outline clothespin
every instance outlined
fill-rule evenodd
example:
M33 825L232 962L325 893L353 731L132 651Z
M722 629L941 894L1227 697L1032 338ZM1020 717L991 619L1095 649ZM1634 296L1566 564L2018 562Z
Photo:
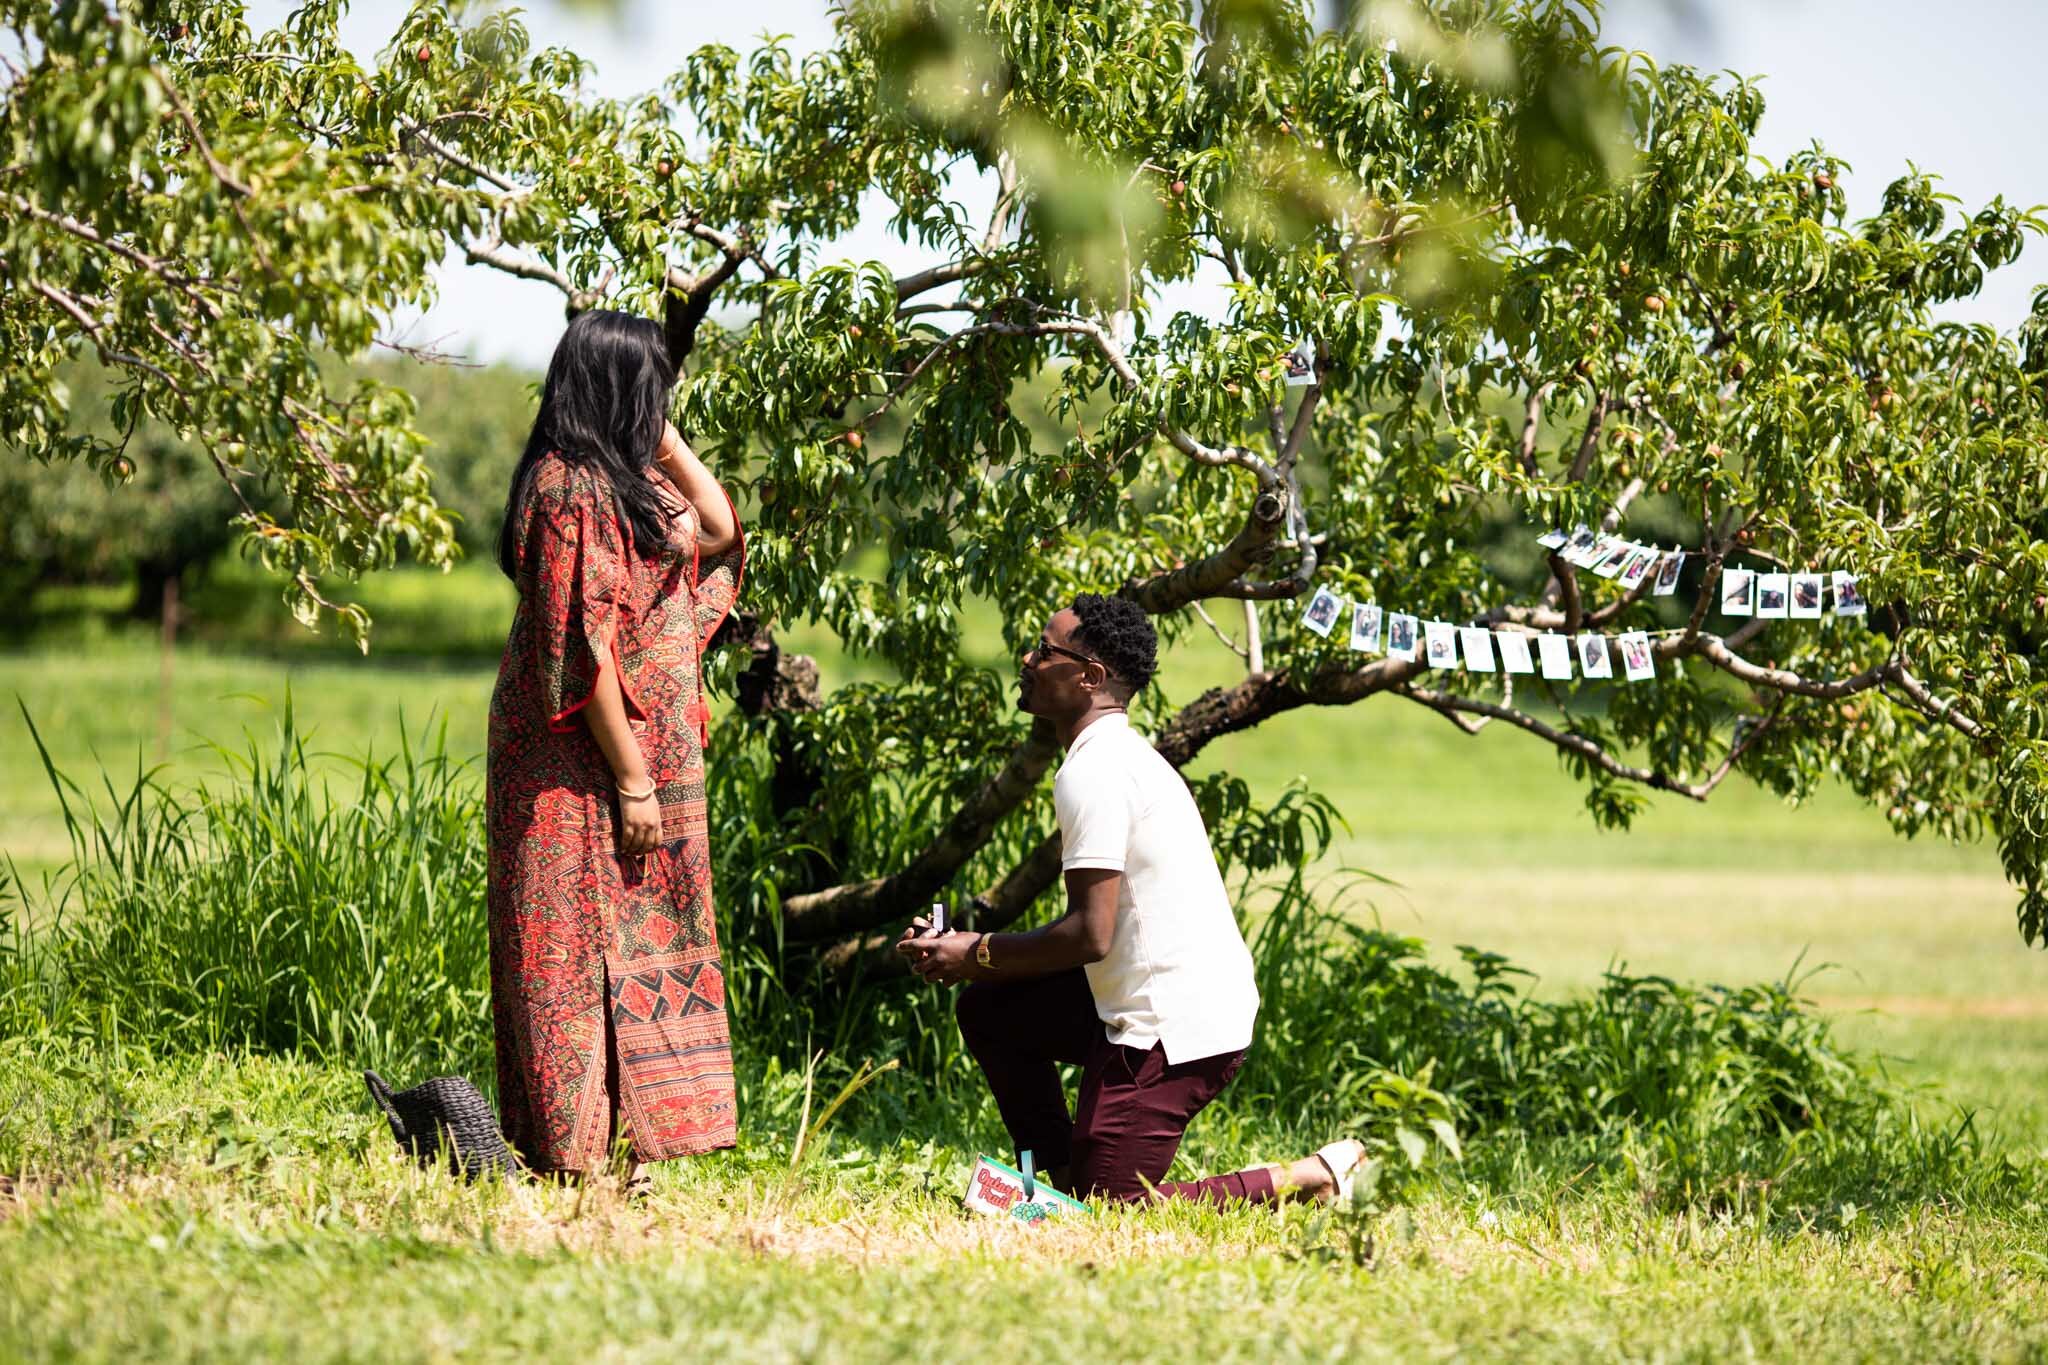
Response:
M1024 1200L1029 1201L1035 1200L1034 1152L1030 1149L1025 1149L1020 1152L1020 1163L1023 1182Z

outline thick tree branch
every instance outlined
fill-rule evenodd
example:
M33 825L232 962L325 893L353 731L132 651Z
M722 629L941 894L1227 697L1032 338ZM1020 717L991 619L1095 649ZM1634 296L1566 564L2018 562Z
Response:
M1830 701L1890 684L1904 692L1917 713L1951 725L1972 738L1982 737L1983 727L1936 699L1896 659L1840 681L1818 681L1744 661L1732 648L1748 636L1740 632L1725 641L1711 635L1682 633L1657 639L1652 648L1659 659L1697 655L1719 668L1776 694L1769 713L1741 726L1725 758L1699 782L1622 761L1588 737L1558 727L1507 704L1459 696L1418 684L1428 667L1422 662L1380 659L1356 668L1327 667L1302 680L1281 673L1255 672L1234 686L1209 690L1181 709L1155 737L1155 748L1177 768L1182 768L1215 739L1254 727L1275 716L1304 705L1343 706L1389 690L1439 712L1470 732L1464 717L1506 721L1616 778L1703 802L1734 771L1743 756L1777 724L1791 695ZM995 886L976 898L976 928L995 931L1015 923L1058 880L1060 842L1057 832L1049 834ZM896 971L885 935L846 941L827 951L827 961L838 967Z
M1609 396L1603 391L1595 394L1579 447L1567 474L1567 482L1583 483L1590 472L1605 420L1611 410Z
M1006 151L998 156L998 190L978 253L943 263L900 277L895 281L899 308L922 293L969 278L987 268L1007 233L1009 222L1018 201L1018 178L1014 158Z
M1252 601L1256 596L1245 576L1271 558L1274 552L1274 543L1289 520L1290 501L1275 488L1259 491L1245 524L1227 545L1203 558L1143 580L1127 583L1120 593L1156 615L1213 597L1240 597Z
M899 872L883 877L791 897L783 902L783 917L792 937L807 940L828 938L895 920L904 922L934 894L986 843L998 822L1030 796L1058 753L1049 725L1041 720L1028 738L1015 748L1000 770L966 801L936 839Z
M1532 481L1540 478L1540 466L1537 459L1536 450L1540 436L1544 402L1555 385L1544 383L1532 389L1525 402L1525 415L1518 448L1519 460L1524 472Z
M1733 744L1721 764L1702 782L1688 783L1656 770L1623 763L1587 736L1560 729L1513 707L1411 685L1399 689L1402 695L1452 718L1462 714L1503 721L1522 729L1620 779L1704 802L1734 769L1741 756L1776 723L1784 698L1763 720L1748 727L1746 733Z
M696 334L718 288L735 274L745 258L740 254L726 254L708 271L695 275L676 269L669 270L664 305L664 335L671 363L679 368L694 348Z
M531 192L531 188L520 185L508 177L477 162L443 142L415 119L402 114L396 119L400 129L435 156L508 195L523 195Z
M145 372L161 382L174 393L182 397L183 391L170 374L152 362L112 346L106 341L102 326L88 315L81 301L66 292L39 279L30 279L31 288L73 319L85 332L104 362Z
M1913 703L1924 714L1951 726L1970 738L1981 740L1985 734L1983 726L1975 720L1955 712L1952 700L1935 698L1924 684L1910 674L1901 661L1890 679Z
M989 263L985 257L968 257L947 262L898 278L896 282L896 291L899 306L923 293L967 278L981 271Z
M571 280L558 269L547 263L514 251L499 240L486 243L473 243L466 246L465 257L468 263L486 266L522 278L550 284L562 292L566 299L573 301L579 292Z

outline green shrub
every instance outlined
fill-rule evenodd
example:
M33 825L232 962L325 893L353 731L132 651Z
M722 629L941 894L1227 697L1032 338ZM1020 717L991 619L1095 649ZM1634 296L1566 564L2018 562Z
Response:
M1320 908L1297 879L1288 882L1252 940L1262 1000L1259 1042L1232 1088L1237 1109L1285 1114L1302 1142L1344 1129L1369 1109L1369 1078L1376 1074L1427 1075L1452 1099L1459 1128L1472 1136L1475 1174L1492 1168L1506 1185L1531 1161L1548 1169L1602 1169L1635 1180L1647 1196L1674 1203L1725 1200L1731 1191L1760 1186L1796 1202L1824 1202L1850 1192L1860 1203L1981 1192L2002 1173L1966 1115L1949 1126L1930 1126L1878 1061L1845 1051L1826 1018L1806 1007L1793 980L1735 988L1609 971L1597 991L1558 1001L1531 998L1528 973L1496 954L1459 947L1471 984L1427 962L1424 942L1359 925Z

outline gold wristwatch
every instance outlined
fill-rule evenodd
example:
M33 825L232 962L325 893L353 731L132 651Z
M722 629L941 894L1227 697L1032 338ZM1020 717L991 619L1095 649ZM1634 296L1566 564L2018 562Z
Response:
M987 933L982 933L978 939L974 951L975 961L982 967L994 971L989 952L989 941L991 936Z

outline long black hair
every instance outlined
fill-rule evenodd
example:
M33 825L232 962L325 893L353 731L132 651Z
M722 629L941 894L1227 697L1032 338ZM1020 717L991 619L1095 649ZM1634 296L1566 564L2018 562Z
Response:
M658 449L664 428L668 398L676 378L660 323L616 311L586 310L571 320L552 357L534 424L511 481L499 545L499 564L508 578L518 580L517 533L523 496L539 461L554 451L571 463L593 466L608 477L620 520L629 527L640 554L651 554L666 541L671 517L645 474Z

